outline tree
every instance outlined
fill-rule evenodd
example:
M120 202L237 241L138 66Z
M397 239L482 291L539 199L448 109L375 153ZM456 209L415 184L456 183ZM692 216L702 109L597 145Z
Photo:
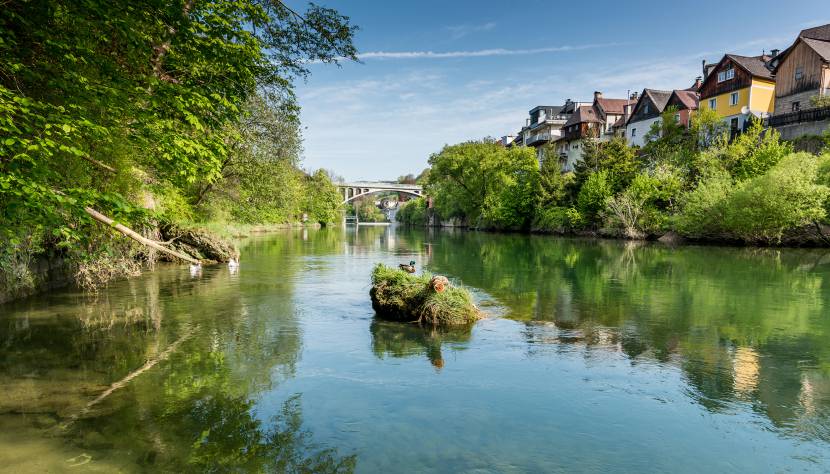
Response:
M506 149L489 140L447 146L440 152L431 156L429 161L431 166L426 185L427 194L433 197L437 211L444 218L457 217L465 219L474 227L515 228L529 226L533 213L533 204L538 192L539 180L538 167L534 150L523 147Z
M308 215L308 219L313 222L324 224L336 222L340 216L340 206L343 199L337 188L332 182L329 176L322 170L318 170L311 175L306 177L304 191L305 201L302 208Z
M582 160L575 165L575 181L579 187L586 182L590 175L599 171L606 171L609 182L615 192L619 192L627 186L636 174L638 166L634 149L628 145L624 138L616 137L608 142L598 142L591 140L586 140L583 144L583 153Z

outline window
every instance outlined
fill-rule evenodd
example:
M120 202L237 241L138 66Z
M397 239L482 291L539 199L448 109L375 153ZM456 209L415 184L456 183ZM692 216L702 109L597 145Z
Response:
M804 73L802 65L795 68L795 80L800 80L804 77Z
M712 110L716 110L717 102L716 98L711 98L713 99L709 99L709 108Z
M735 92L730 95L730 105L734 106L738 104L739 98L739 93L737 92Z
M631 137L635 137L636 135L636 128L633 128L631 131Z
M678 123L680 122L680 118L681 118L679 113L678 113L676 114L675 114L674 118L676 123Z
M646 103L643 108L644 115L649 113L649 105L650 104Z
M723 82L734 78L735 72L734 68L730 67L730 68L725 70L718 73L718 82Z
M798 101L792 103L792 111L795 112L800 110L800 102Z

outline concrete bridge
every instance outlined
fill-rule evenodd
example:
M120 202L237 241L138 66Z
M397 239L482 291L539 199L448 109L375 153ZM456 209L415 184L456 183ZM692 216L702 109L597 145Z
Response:
M423 196L423 190L421 186L417 185L404 184L381 182L353 182L351 183L336 183L337 188L341 193L344 200L341 204L346 204L358 198L376 193L385 192L394 192L403 193L415 197Z

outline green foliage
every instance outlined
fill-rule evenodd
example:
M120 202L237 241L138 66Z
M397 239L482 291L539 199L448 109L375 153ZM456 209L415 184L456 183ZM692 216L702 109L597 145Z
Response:
M464 288L452 285L445 287L442 292L435 291L430 282L432 275L426 273L419 276L378 264L372 272L372 287L370 291L373 307L379 316L390 320L406 322L421 322L433 325L463 325L472 323L481 318L481 313L474 304L470 292Z
M396 220L401 223L414 226L423 226L428 224L427 206L427 202L425 198L421 197L407 201L401 204L396 215Z
M550 144L544 148L540 172L540 190L537 205L543 207L554 206L563 203L567 195L567 190L573 178L573 173L563 174L559 160L554 148Z
M825 207L830 196L830 186L817 183L819 176L819 169L826 169L828 157L821 159L806 153L788 155L765 174L748 181L731 195L725 207L728 230L746 241L779 242L785 230L794 229L824 219L827 215Z
M676 222L677 230L683 234L693 237L699 237L715 235L721 233L724 225L726 199L733 190L733 183L728 173L719 169L712 170L699 181L697 187L687 193L683 198L683 208Z
M752 242L775 243L780 241L785 231L825 219L827 215L827 202L830 190L825 181L828 157L821 158L805 153L795 153L786 157L764 174L736 185L725 171L716 170L702 180L696 189L687 194L684 207L677 223L678 229L685 234L696 237L707 236L720 236Z
M340 204L343 200L342 194L340 194L327 173L321 169L311 175L306 177L304 181L304 191L305 201L302 208L307 214L309 221L324 224L337 222L340 217Z
M585 141L583 145L583 160L575 164L575 181L580 185L584 185L592 173L604 170L607 174L607 179L613 191L618 192L624 189L630 183L637 171L638 165L634 149L628 145L624 138L616 137L608 142L599 143L592 140Z
M480 141L447 146L440 152L430 157L431 168L427 178L427 193L435 198L435 206L439 214L444 218L458 217L467 220L473 227L520 228L528 227L533 217L533 204L538 195L539 183L539 173L534 150L523 147L506 149L491 141Z
M736 180L742 180L762 175L776 164L785 156L793 152L790 144L780 142L780 134L773 129L765 130L760 120L753 120L752 124L745 133L739 135L727 146L715 151L723 164Z
M552 232L563 233L579 229L586 224L578 210L572 207L563 207L555 206L551 207L541 208L537 211L537 215L533 225L533 230L541 232Z
M605 208L608 201L613 195L613 189L609 177L609 173L605 170L590 174L584 184L581 188L577 197L577 208L582 216L590 222L596 222Z
M72 2L12 0L0 10L0 160L0 255L12 252L18 229L40 229L51 237L44 243L51 248L83 248L97 255L118 249L94 248L97 224L87 217L83 209L88 205L123 223L140 226L151 217L140 208L148 201L147 192L160 192L158 217L165 219L190 218L192 204L202 204L204 189L228 178L225 165L247 155L238 148L249 139L239 125L256 96L279 96L297 115L291 80L307 73L307 64L314 61L335 62L339 58L356 58L351 40L355 30L337 11L312 5L300 16L281 3L256 0L216 0L176 2L145 2L138 6L100 0ZM285 218L295 210L265 211L262 203L250 202L258 196L240 176L237 200L252 204L235 217L243 220ZM277 181L281 190L299 179L286 172ZM293 122L282 115L279 120L296 130Z

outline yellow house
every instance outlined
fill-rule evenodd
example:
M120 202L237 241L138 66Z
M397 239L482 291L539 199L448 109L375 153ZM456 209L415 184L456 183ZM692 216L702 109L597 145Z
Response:
M718 113L730 127L733 135L745 129L750 117L765 117L773 113L775 104L775 79L767 65L771 57L766 55L751 57L727 54L714 66L704 66L705 78L701 87L699 108L703 110L710 109Z

